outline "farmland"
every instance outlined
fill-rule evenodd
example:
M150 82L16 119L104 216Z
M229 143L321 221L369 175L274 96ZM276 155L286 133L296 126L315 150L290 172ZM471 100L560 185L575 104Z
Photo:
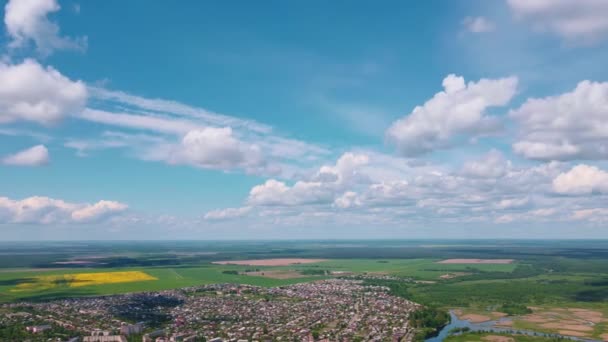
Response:
M23 280L17 284L15 288L10 291L16 292L45 291L63 285L70 287L75 287L90 286L108 284L135 282L157 280L157 278L151 276L141 271L116 271L114 272L78 273L71 274L49 275L40 275Z
M211 266L206 266L177 268L161 267L114 269L96 269L94 273L89 270L78 270L70 269L45 272L8 272L0 273L0 298L3 302L18 300L42 300L56 298L114 294L144 291L153 291L206 284L221 283L237 283L270 287L320 279L316 277L308 277L292 279L276 279L236 274L223 273L227 268ZM126 282L110 282L77 286L70 286L70 280L57 281L63 279L78 279L83 273L89 275L97 273L104 276L110 275L116 272L134 274L147 274L152 279L136 279Z
M110 247L103 244L74 244L53 248L34 246L11 246L0 253L0 262L6 262L0 270L0 302L11 302L20 300L39 301L57 298L101 295L170 289L207 284L228 283L273 287L338 277L373 276L375 280L365 280L371 284L388 286L394 294L424 305L449 310L459 310L461 317L483 320L507 316L511 328L556 333L561 331L571 335L599 339L608 332L608 242L586 241L552 243L521 241L497 242L492 241L424 242L332 242L209 243L205 242L147 243L114 244Z
M19 299L46 299L56 297L64 297L88 295L99 295L140 291L148 291L177 288L202 284L223 283L237 283L270 287L324 279L326 273L332 272L336 275L351 274L363 274L390 275L411 278L424 281L438 281L442 275L460 271L511 272L516 266L509 264L482 264L471 267L453 264L438 264L435 259L336 259L312 263L277 266L259 266L206 263L194 266L159 266L128 268L71 268L53 269L49 271L25 269L18 271L5 271L0 273L0 299L4 302ZM293 276L281 276L281 274L292 274Z

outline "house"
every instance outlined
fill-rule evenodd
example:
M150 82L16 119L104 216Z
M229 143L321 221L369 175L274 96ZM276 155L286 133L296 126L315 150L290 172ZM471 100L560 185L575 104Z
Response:
M119 335L99 335L95 336L86 336L83 338L83 342L127 342L127 340L125 336Z
M36 334L52 328L50 325L41 325L37 326L30 326L26 327L26 330L29 332Z
M120 333L121 335L125 335L127 336L133 334L138 334L142 332L143 330L143 324L139 323L135 324L123 324L120 328Z

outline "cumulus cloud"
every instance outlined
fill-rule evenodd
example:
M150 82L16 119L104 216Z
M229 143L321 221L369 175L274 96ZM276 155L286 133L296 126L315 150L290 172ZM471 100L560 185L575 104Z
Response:
M530 22L534 28L540 31L546 31L554 33L563 38L571 41L582 40L589 42L594 42L605 37L608 33L608 2L600 0L506 0L516 18Z
M100 222L125 211L128 207L127 205L119 202L109 201L100 201L94 204L82 203L72 203L61 200L45 197L35 196L20 200L16 200L5 197L0 197L0 223L46 224L65 223Z
M558 175L553 181L553 188L556 193L570 195L588 195L594 193L608 193L608 172L602 170L594 166L581 164L574 167L569 171Z
M252 188L245 202L247 206L260 212L253 220L257 225L274 224L295 225L320 224L325 225L340 224L357 225L402 226L406 224L471 223L554 222L567 220L569 212L574 208L578 210L598 206L591 199L571 196L554 196L554 180L562 173L566 173L568 165L560 162L552 162L531 166L514 166L497 151L490 151L479 160L473 162L466 168L454 168L444 165L422 164L408 164L403 158L391 157L366 150L366 153L350 152L343 155L334 164L320 167L316 172L302 175L294 183L271 179ZM229 208L228 213L235 212Z
M339 208L345 209L353 207L356 207L361 205L361 201L360 201L356 192L351 191L347 191L342 195L334 200L334 205Z
M494 23L488 19L482 16L476 17L467 17L463 19L462 23L466 30L473 33L484 33L494 31L495 27Z
M347 152L339 158L334 166L322 166L319 170L315 178L322 180L328 180L332 182L343 184L355 181L359 178L364 176L360 174L360 167L369 163L369 157L365 154Z
M66 116L78 112L83 109L87 96L86 86L80 81L72 81L50 66L45 68L34 60L28 59L22 63L14 65L0 63L0 123L7 123L17 121L28 121L48 125L56 123Z
M21 166L40 166L48 164L50 160L49 155L47 148L43 145L37 145L32 147L8 156L2 159L2 163L6 165Z
M79 209L72 212L71 215L72 220L79 222L94 222L102 220L125 210L129 207L125 204L119 202L103 200L91 205L86 205Z
M208 212L204 215L204 219L209 220L225 220L243 217L247 215L251 211L252 207L241 207L237 208L229 208L213 210Z
M59 11L60 7L56 0L10 0L5 7L5 16L4 21L8 35L12 40L9 45L12 49L26 46L29 42L33 42L40 53L44 55L48 55L55 50L64 49L69 49L84 50L86 47L86 38L73 38L61 36L59 26L48 18L49 14Z
M359 200L360 204L364 203L369 206L406 206L413 205L415 200L419 198L420 190L406 181L402 180L398 180L396 181L382 181L369 185L357 199Z
M207 127L203 129L190 131L183 138L180 144L174 148L170 156L168 156L170 162L188 164L203 168L226 170L240 168L252 173L257 173L258 170L264 168L265 162L261 150L257 145L244 143L235 137L230 127L218 128Z
M252 188L249 195L248 202L251 205L265 206L270 205L289 206L309 204L332 203L338 192L348 186L363 180L364 176L359 173L360 168L369 161L369 156L362 154L357 154L348 152L344 154L336 161L335 165L322 166L315 175L308 180L302 180L295 182L294 186L289 186L284 182L273 179L267 180L264 184L258 185Z
M544 160L604 159L608 159L608 82L581 81L573 91L556 96L529 99L520 107L510 112L510 116L518 123L520 134L518 141L513 144L514 151L529 159Z
M506 160L502 153L496 150L493 150L488 153L480 160L472 161L465 163L462 170L463 174L470 177L487 178L498 178L504 176L510 167L510 161Z
M262 206L270 206L274 205L283 206L288 206L326 203L330 202L333 198L334 193L332 189L321 182L298 181L293 186L289 186L284 182L271 179L262 184L255 186L251 189L248 200L248 204Z
M128 148L134 150L140 159L150 161L159 161L174 165L188 165L200 168L227 171L241 170L251 174L275 174L280 171L279 167L268 162L268 156L264 154L259 146L242 140L234 134L230 127L219 128L209 127L204 127L186 132L178 142L168 137L145 133L136 134L113 131L107 131L102 133L100 138L95 140L83 139L68 139L63 146L75 149L79 156L86 156L88 151L115 148Z
M464 78L451 74L446 77L443 81L444 90L436 94L422 106L418 106L407 116L393 123L386 133L387 140L396 146L402 154L408 156L419 155L440 148L445 148L452 144L456 138L465 134L481 133L495 127L495 123L491 116L487 115L486 110L491 107L506 105L516 93L518 81L516 77L512 77L497 79L484 79L466 84Z

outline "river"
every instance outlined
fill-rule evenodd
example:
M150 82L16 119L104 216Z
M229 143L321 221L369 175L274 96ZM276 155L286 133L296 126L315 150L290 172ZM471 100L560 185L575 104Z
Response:
M442 329L437 336L427 339L426 342L441 342L448 337L451 330L455 328L462 328L467 327L472 331L489 331L499 333L514 333L533 336L560 337L559 338L569 339L573 341L586 342L603 342L600 340L595 340L568 336L557 334L551 334L540 332L510 328L501 328L494 325L501 321L491 321L480 323L472 323L466 320L461 320L455 315L453 311L450 310L451 322ZM504 318L500 320L508 320L508 318Z

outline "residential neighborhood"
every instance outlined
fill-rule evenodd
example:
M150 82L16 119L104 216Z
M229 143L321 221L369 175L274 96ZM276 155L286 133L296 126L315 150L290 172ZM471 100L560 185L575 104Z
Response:
M23 326L29 341L127 342L134 341L152 342L235 341L412 341L415 331L408 324L409 314L420 306L405 299L390 295L387 287L365 285L362 280L343 278L271 288L233 284L217 284L154 292L97 297L86 297L37 303L14 303L0 305L0 322L15 326Z

